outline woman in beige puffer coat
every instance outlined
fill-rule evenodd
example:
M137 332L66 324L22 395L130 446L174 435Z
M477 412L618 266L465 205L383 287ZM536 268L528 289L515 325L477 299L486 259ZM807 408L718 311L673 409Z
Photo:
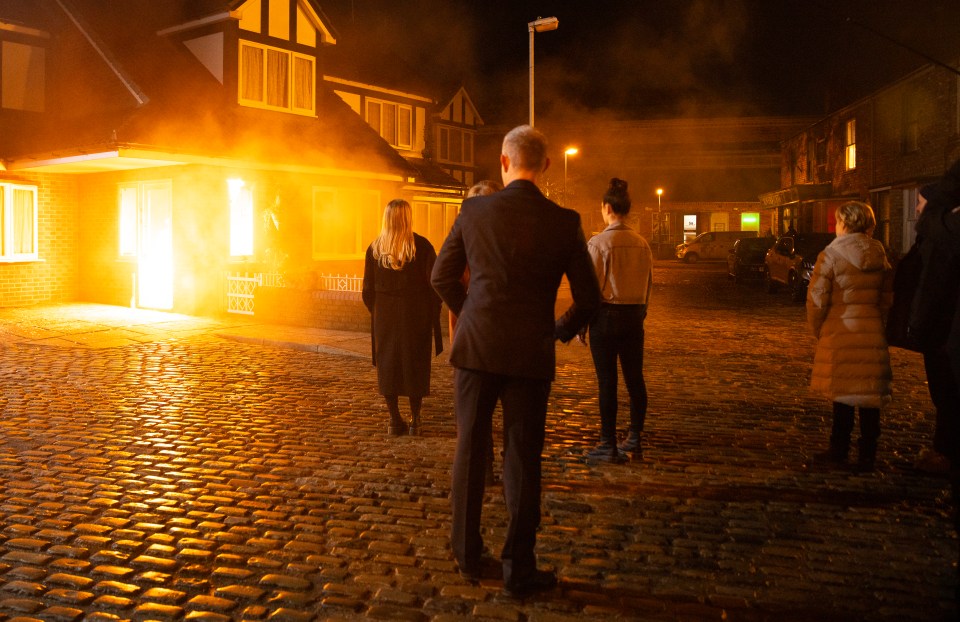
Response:
M892 300L891 268L881 243L871 237L876 222L871 206L860 202L850 202L838 208L836 215L837 238L818 256L808 290L806 305L808 322L817 341L810 387L833 401L833 422L829 449L814 456L817 462L842 463L847 460L856 407L860 409L860 431L858 465L861 470L873 470L879 431L880 406L890 398L892 375L884 329L884 316Z

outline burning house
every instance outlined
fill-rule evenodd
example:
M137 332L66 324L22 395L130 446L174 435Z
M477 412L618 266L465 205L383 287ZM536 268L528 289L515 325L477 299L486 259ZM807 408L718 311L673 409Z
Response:
M280 320L318 323L316 306L324 306L326 274L343 289L351 289L367 246L379 230L383 205L401 196L416 206L419 230L428 230L435 244L444 237L456 211L470 167L453 158L445 170L426 157L449 104L354 77L329 73L326 62L338 43L338 32L313 0L198 0L191 2L144 0L7 0L0 5L0 201L4 234L0 246L0 306L16 306L74 300L212 315L228 310L251 313L255 292L282 289L301 292L300 301L314 308ZM273 291L273 310L292 306Z

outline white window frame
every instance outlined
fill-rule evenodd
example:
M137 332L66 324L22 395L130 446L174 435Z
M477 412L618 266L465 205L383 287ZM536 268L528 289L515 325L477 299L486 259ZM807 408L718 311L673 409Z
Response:
M475 132L468 129L449 126L440 126L437 135L438 144L437 157L438 161L453 164L471 166L474 162ZM456 133L460 138L460 147L458 155L454 153L453 144L453 137Z
M10 183L0 183L0 224L3 228L0 232L0 262L12 262L35 261L39 260L38 245L39 240L38 231L39 220L38 215L38 187L33 185ZM12 251L16 246L16 232L14 228L14 194L18 191L26 191L32 195L32 229L31 252L19 253Z
M367 97L364 108L364 117L367 123L379 133L381 137L393 146L399 149L412 149L415 132L414 127L414 114L412 106L382 99ZM393 112L392 119L393 135L387 135L387 126L388 107L392 107ZM405 138L401 136L401 119L404 114L408 119L408 134ZM371 105L379 106L379 119L371 119Z
M845 170L849 171L856 169L856 119L848 119L844 125L845 131L845 148L844 152L845 158Z
M306 116L315 116L316 102L316 59L312 56L241 39L238 46L238 102L242 105L249 107L288 112ZM287 58L287 70L286 83L287 103L283 106L267 103L267 91L269 64L266 59L270 52L282 55ZM247 47L262 51L261 73L259 86L260 98L256 99L244 95L246 85L244 51ZM309 86L310 94L301 93L296 79L298 62L308 62L310 82ZM308 107L298 106L297 101L307 99Z

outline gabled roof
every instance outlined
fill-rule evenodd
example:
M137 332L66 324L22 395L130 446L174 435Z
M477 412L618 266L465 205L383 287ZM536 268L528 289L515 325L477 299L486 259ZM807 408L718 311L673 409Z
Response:
M323 84L318 84L317 118L238 106L235 93L225 93L225 89L181 43L156 33L188 12L174 10L187 5L193 11L237 3L167 0L53 0L69 18L64 27L76 29L97 53L92 56L109 69L110 78L125 88L114 88L96 112L77 117L51 110L44 114L44 126L27 128L20 136L5 136L1 154L9 169L29 168L43 162L85 162L91 167L96 153L102 155L102 170L110 168L108 153L138 154L147 166L159 159L175 163L221 159L266 168L332 169L405 178L414 172L398 153Z
M476 118L478 122L477 125L485 125L475 105L466 90L464 86L461 85L448 97L441 99L441 102L444 102L443 108L447 107L461 94L471 108L473 114Z

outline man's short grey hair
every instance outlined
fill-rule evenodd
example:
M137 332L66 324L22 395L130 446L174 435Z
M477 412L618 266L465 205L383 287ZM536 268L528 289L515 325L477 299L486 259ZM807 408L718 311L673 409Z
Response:
M547 140L545 135L529 125L521 125L507 133L503 142L502 153L508 157L512 165L520 169L529 171L542 172L545 168L547 160Z

